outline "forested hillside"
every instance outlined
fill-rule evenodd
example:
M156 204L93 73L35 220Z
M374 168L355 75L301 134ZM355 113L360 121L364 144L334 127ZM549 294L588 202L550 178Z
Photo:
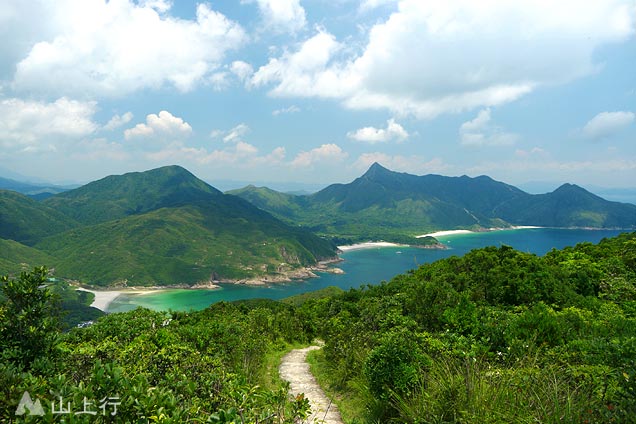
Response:
M280 218L294 224L301 224L320 234L334 237L340 242L380 239L416 244L414 237L429 231L454 229L502 227L513 225L527 225L557 227L636 228L636 205L607 201L575 185L566 184L553 192L541 195L533 195L487 176L472 177L450 177L438 175L415 175L391 171L375 162L362 176L347 184L333 184L311 195L298 196L277 192L266 188L250 186L229 192L245 199Z
M289 273L304 267L311 267L321 260L336 257L336 247L332 242L316 236L305 229L288 225L240 198L222 193L179 166L168 166L148 171L107 177L70 191L58 194L40 202L18 193L0 190L0 246L12 246L11 254L0 260L0 272L16 273L23 269L23 263L46 265L55 269L56 276L98 286L119 285L146 286L189 285L217 280L228 281L264 277L285 279ZM13 254L18 250L26 255L22 257ZM32 261L34 257L43 258L38 262Z
M292 423L304 416L307 406L302 397L288 399L284 385L275 377L278 358L293 345L307 344L317 336L325 341L324 349L312 358L314 372L335 397L347 422L424 423L633 422L636 410L636 232L604 240L597 245L585 243L539 257L506 247L490 247L425 265L382 284L343 292L331 290L277 302L262 300L215 304L200 312L152 312L144 309L102 317L91 327L58 333L51 292L42 287L46 274L40 270L1 282L4 299L0 305L0 391L0 419L14 421L16 406L25 390L42 402L46 420L60 422L69 417L53 413L50 404L61 396L77 411L87 406L98 413L94 416L73 415L73 422L112 422L99 408L100 400L109 413L117 402L117 421L132 422Z

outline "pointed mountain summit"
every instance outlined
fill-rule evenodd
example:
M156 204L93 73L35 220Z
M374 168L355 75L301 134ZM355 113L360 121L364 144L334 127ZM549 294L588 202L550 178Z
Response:
M243 199L222 193L179 166L169 166L147 171L110 176L70 191L58 194L40 203L15 193L23 204L22 211L36 208L45 228L47 215L52 229L61 226L57 233L41 231L32 237L33 247L53 258L56 275L98 285L151 285L190 284L215 280L228 281L253 278L287 279L289 274L336 255L336 249L332 242L318 237L304 229L288 225Z
M147 212L161 208L204 202L224 196L221 192L196 177L185 169L179 166L167 166L143 172L134 172L121 175L113 175L72 190L52 196L43 203L85 224L94 224L131 215Z
M399 174L384 167L377 162L374 162L370 167L360 178L364 179L375 180L380 180L394 175L399 175Z
M264 196L263 191L243 189L234 193L291 223L300 223L322 234L336 236L350 241L376 239L402 241L415 235L442 229L503 227L510 225L527 225L569 227L605 227L636 228L636 206L607 201L576 185L565 184L553 192L541 195L531 195L518 188L483 175L476 177L449 177L431 174L419 176L392 171L375 162L364 174L348 184L333 184L314 194L307 196L284 195L284 208L274 207L276 195L270 191Z

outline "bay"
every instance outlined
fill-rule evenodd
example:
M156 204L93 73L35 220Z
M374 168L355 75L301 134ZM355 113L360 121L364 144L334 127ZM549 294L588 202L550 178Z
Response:
M299 281L259 286L250 286L231 284L221 284L219 289L192 290L188 289L163 290L153 293L140 295L132 294L122 294L109 305L108 312L120 312L130 310L140 306L156 310L201 310L215 302L257 298L279 299L332 286L336 286L346 290L389 280L396 275L423 264L454 255L461 256L473 249L489 246L509 245L520 251L543 255L554 248L558 249L584 242L596 243L606 237L614 237L622 232L618 230L598 230L535 228L446 235L437 238L449 248L445 250L424 249L405 247L376 247L345 252L340 255L344 261L336 265L346 273L342 274L321 273L318 278Z

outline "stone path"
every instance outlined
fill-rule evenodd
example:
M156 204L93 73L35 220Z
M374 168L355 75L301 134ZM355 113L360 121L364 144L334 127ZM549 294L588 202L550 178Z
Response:
M289 382L291 391L294 396L303 393L310 403L312 413L305 423L344 424L336 405L329 400L309 370L309 365L306 361L307 353L311 350L316 350L321 348L318 346L310 346L306 348L293 350L283 357L279 370L281 378Z

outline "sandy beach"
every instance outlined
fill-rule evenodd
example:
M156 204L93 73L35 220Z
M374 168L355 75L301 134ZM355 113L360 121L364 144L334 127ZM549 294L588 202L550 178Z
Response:
M339 246L337 248L344 252L347 251L365 249L380 247L399 247L404 245L394 243L386 242L365 242L363 243L359 243L351 245Z
M156 292L156 290L121 290L117 291L115 290L101 291L85 289L80 287L75 290L78 290L92 293L96 296L90 306L94 307L103 311L106 312L109 306L116 298L122 294L137 294L141 295Z
M416 238L421 238L429 236L434 237L438 237L452 235L473 233L477 231L466 230L464 229L462 230L447 230L439 231L422 235L416 236ZM534 229L543 228L545 227L533 226L510 226L512 227L500 228L489 228L478 232L489 231L515 230L522 229Z
M439 231L422 235L416 236L416 238L431 237L437 237L450 235L471 233L474 231L466 230L445 230L443 231Z

